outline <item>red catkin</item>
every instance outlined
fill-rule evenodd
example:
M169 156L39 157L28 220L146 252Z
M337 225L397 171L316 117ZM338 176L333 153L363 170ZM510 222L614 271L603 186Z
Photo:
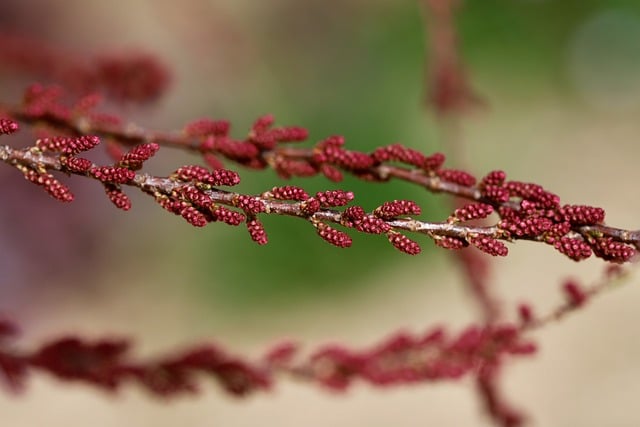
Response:
M65 166L70 172L75 173L85 173L89 171L93 167L93 163L89 160L84 158L74 157L61 157L61 164Z
M581 285L577 282L573 280L567 280L563 285L563 290L569 302L572 306L579 307L583 305L587 301L588 297Z
M440 169L435 173L444 181L454 183L465 186L471 186L475 185L476 181L475 177L468 173L464 171L451 169Z
M209 196L208 196L197 188L193 186L188 185L180 188L180 194L195 206L199 208L207 209L211 207L213 203Z
M208 221L205 215L193 206L187 206L180 211L180 215L188 222L192 225L196 227L202 227L206 225Z
M256 119L251 128L251 133L255 135L259 135L265 132L272 126L275 121L274 115L269 114L260 117Z
M10 119L4 118L0 118L0 134L10 134L18 131L19 127L18 123Z
M501 170L495 170L490 172L481 179L480 186L483 189L489 186L495 186L499 187L503 185L506 179L506 173Z
M216 206L211 208L211 212L213 219L217 221L221 221L229 225L236 226L244 222L246 217L242 213L232 210L226 208L222 206Z
M533 321L534 317L533 311L532 307L528 304L523 304L518 305L518 313L520 320L520 322L524 325L530 324Z
M250 196L244 195L239 195L236 199L234 204L241 209L248 215L255 215L265 211L265 206L263 201L258 198Z
M521 237L525 236L532 237L536 237L541 235L552 228L553 222L547 218L541 217L520 218L516 216L512 218L504 219L498 223L498 227L506 231L515 236Z
M493 207L490 205L482 203L472 203L464 206L455 210L454 214L452 215L453 219L460 221L464 221L478 219L483 219L493 213Z
M405 215L419 215L421 212L421 208L414 202L410 200L393 200L395 201L386 202L382 205L376 208L373 213L374 215L384 219L390 219Z
M328 179L333 182L341 182L343 179L343 174L336 168L328 164L322 164L320 167L320 172Z
M575 261L580 261L590 257L592 253L592 250L588 243L581 239L576 238L562 237L554 243L554 247L559 251L571 259Z
M69 202L73 201L74 197L69 188L64 185L54 178L51 174L45 173L39 173L30 169L24 172L24 175L26 179L33 183L41 186L54 198L62 202Z
M281 187L273 187L267 194L267 196L275 199L282 200L303 201L309 199L308 193L303 189L299 187L293 186L285 186Z
M393 144L388 146L378 148L372 153L371 157L378 162L390 161L391 160L400 162L418 167L421 167L425 164L426 158L421 152L411 149L400 144Z
M116 207L125 211L129 211L132 205L131 201L127 195L119 188L115 186L109 185L105 185L105 191L109 199Z
M462 239L454 237L448 236L434 236L434 243L438 246L446 249L455 250L461 249L468 246L468 242Z
M253 218L247 221L246 223L248 231L252 240L260 245L265 245L268 241L267 235L263 225L258 219Z
M225 169L214 169L210 174L210 178L202 182L216 186L234 186L240 183L240 178L237 172Z
M104 183L125 184L129 182L135 178L135 172L127 168L119 167L110 167L105 166L101 167L94 167L89 170L89 173L95 178L99 180Z
M479 249L488 254L494 256L506 256L508 253L508 248L502 242L490 237L482 236L469 238L469 242L475 246Z
M344 210L342 216L346 221L351 222L360 220L364 218L366 214L365 210L360 206L350 206Z
M394 247L402 252L406 253L410 255L416 255L421 252L421 248L418 243L410 239L403 234L393 231L388 231L387 236L389 241Z
M422 168L423 169L429 172L434 172L441 168L444 163L446 159L445 155L441 153L435 153L425 158Z
M276 141L281 142L298 142L305 141L308 137L308 133L307 129L301 127L293 126L287 127L280 127L272 130L271 132Z
M602 223L605 217L605 211L601 208L583 205L565 205L558 211L563 218L563 219L573 225L592 225Z
M327 190L329 191L319 192L315 194L315 199L319 201L321 207L332 207L343 206L347 204L353 200L354 196L353 192L349 192L341 190Z
M602 238L595 238L591 246L596 256L605 260L617 263L623 263L629 261L636 253L635 249L632 247L623 243L615 241L610 237L606 237Z
M355 228L359 231L372 234L380 234L388 232L392 228L383 219L376 217L372 215L367 215L360 219L355 221Z
M139 170L145 161L152 157L159 149L159 145L155 143L147 143L145 144L141 144L134 147L128 152L123 155L118 164L121 167L125 167L134 170Z
M496 203L502 203L507 202L510 198L510 194L509 190L501 186L495 185L487 185L482 187L481 192L482 196L487 199Z
M330 226L323 223L319 223L316 225L317 233L322 239L331 244L338 247L343 248L350 247L352 244L352 239L345 233L339 230L335 229Z
M204 118L192 121L186 124L183 131L187 136L194 137L199 137L211 135L220 136L227 136L230 129L230 123L225 120L213 120Z
M190 165L186 166L183 166L174 172L173 176L177 179L184 181L196 181L200 183L216 186L232 186L237 185L240 181L239 175L234 171L223 169L215 169L210 172L210 171L203 167L198 165Z
M309 216L310 216L317 212L321 207L320 201L314 198L309 198L301 203L300 206L301 211L305 214Z
M505 185L509 191L511 196L519 197L535 203L542 208L554 208L558 207L559 201L559 196L545 190L542 186L535 184L516 181L508 181Z

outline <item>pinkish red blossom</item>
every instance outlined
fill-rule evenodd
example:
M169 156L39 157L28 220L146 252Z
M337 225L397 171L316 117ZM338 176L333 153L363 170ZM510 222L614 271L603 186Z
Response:
M107 184L105 187L105 191L109 199L116 207L125 211L129 211L132 205L131 201L127 195L119 188L115 186Z
M412 240L403 234L393 231L388 231L387 235L389 242L397 249L402 252L406 253L410 255L416 255L421 252L421 248L418 243Z
M448 236L438 236L434 238L434 243L438 246L447 249L456 250L461 249L468 246L468 242L459 238Z
M562 253L575 261L580 261L590 257L592 253L592 250L589 244L584 241L584 240L576 238L562 237L553 244L555 248Z
M295 176L300 177L305 177L317 175L317 169L311 164L307 160L291 159L278 157L275 162L274 167L279 176L285 179Z
M36 143L36 147L43 151L47 151L62 152L69 143L69 141L73 138L64 136L58 136L54 137L37 139Z
M365 210L360 206L350 206L343 211L342 217L349 222L352 222L360 220L364 218L366 214Z
M252 240L260 245L265 245L268 241L267 235L263 225L259 220L254 218L247 221L247 228L249 233Z
M73 201L74 197L69 188L64 185L54 178L51 174L45 173L40 173L30 169L24 172L24 175L26 179L33 183L41 186L54 198L62 202L69 202Z
M476 247L486 253L495 256L506 256L508 253L508 248L502 242L490 237L479 236L477 237L473 237L469 239L469 243L473 244Z
M286 366L291 364L292 360L299 348L299 344L290 340L285 340L275 345L267 351L261 359L265 361L269 366L277 368L280 367L286 368Z
M183 130L186 135L192 137L199 137L212 135L217 136L227 136L230 129L230 123L226 120L213 120L204 118L192 121L185 125L184 130Z
M392 161L397 161L418 167L423 167L426 160L425 155L420 152L404 146L400 144L394 144L378 148L370 155L373 159L379 162Z
M540 236L545 232L551 229L553 222L547 218L537 216L525 218L521 218L515 215L513 217L499 221L498 226L500 228L507 231L514 236L523 237L525 236L532 237ZM504 218L506 211L502 210Z
M321 207L320 201L314 198L309 198L301 203L300 206L301 211L305 214L309 216L312 215L318 211Z
M336 182L341 182L343 179L343 174L336 168L330 165L325 163L320 166L320 171L325 177L331 181Z
M205 226L208 222L206 216L196 208L192 206L187 206L179 212L180 214L187 222L196 227L201 227Z
M330 226L323 223L319 223L316 225L317 233L322 239L331 244L338 247L343 248L350 247L352 244L352 239L345 233L339 230L335 229Z
M457 220L462 221L472 220L479 219L483 219L493 213L493 207L490 205L482 203L470 203L472 204L467 204L460 208L456 209L452 217Z
M251 127L251 133L254 135L259 135L264 133L272 126L275 121L274 115L268 114L257 118L254 122Z
M465 186L471 186L475 185L476 181L475 177L467 172L459 170L451 169L440 169L436 171L436 175L440 177L444 181L454 183Z
M370 168L374 164L374 160L370 156L365 153L343 149L344 138L337 136L332 136L317 144L315 156L315 160L319 163L328 162L336 166L349 170L362 170Z
M19 127L18 123L10 119L4 118L0 118L0 134L10 134L18 131Z
M158 98L168 87L171 79L167 68L154 57L148 54L139 52L104 55L95 59L96 64L95 79L115 98L121 100L132 100L138 102L146 102Z
M84 151L87 151L93 148L99 144L100 140L97 136L90 136L68 137L61 136L61 137L44 138L37 140L36 145L40 150L47 151L62 152L69 155L74 155Z
M385 233L391 230L391 226L382 219L372 215L367 215L360 219L354 221L355 223L355 228L359 231L372 234L380 234Z
M563 284L563 289L567 297L570 304L577 307L584 305L588 298L588 295L584 291L581 285L577 282L573 280L568 280Z
M444 163L446 159L445 155L441 153L435 153L431 155L426 157L423 164L422 163L422 168L427 171L434 172L441 168Z
M516 181L510 181L505 184L511 195L517 197L531 201L543 208L554 208L558 207L559 201L559 196L545 190L542 186L535 184Z
M482 196L490 201L497 203L503 203L507 202L510 198L510 194L509 190L501 186L497 185L487 185L481 187Z
M256 158L260 155L260 149L254 144L248 141L237 141L227 137L208 137L200 146L200 151L206 151L213 150L218 152L229 159L243 163Z
M354 196L353 192L351 192L340 190L329 190L325 191L316 193L315 199L319 201L321 207L334 207L343 206L347 204L353 200Z
M603 223L605 216L605 211L601 208L583 205L565 205L558 210L563 219L573 225L589 225Z
M270 130L274 138L277 142L298 142L305 141L308 137L308 133L307 129L301 127L295 126L290 126L286 127L281 127Z
M636 254L636 250L632 247L623 243L615 241L610 237L603 237L594 239L591 246L596 256L608 261L619 263L623 263L628 261Z
M89 170L89 173L95 178L101 181L106 183L123 184L127 183L135 178L135 172L127 168L119 167L113 167L104 166L100 167L94 167Z
M211 172L202 166L194 165L187 166L183 166L174 172L174 176L178 179L184 181L194 181L215 186L232 186L237 185L240 181L240 177L236 172L224 169L214 169Z
M159 149L159 145L155 143L146 143L134 147L129 151L123 155L118 164L118 166L128 168L132 170L139 170L145 161L152 157Z
M265 206L263 202L260 198L249 196L243 195L239 195L236 200L235 205L250 215L255 215L261 212L265 212Z
M215 155L211 153L206 152L202 156L208 166L212 169L223 169L224 165L220 159Z
M392 201L386 202L374 210L374 215L384 219L390 219L406 215L418 215L422 212L420 206L413 201L409 200L396 200Z
M182 166L172 174L178 179L184 181L194 181L203 182L209 179L209 170L201 166L197 165L190 165L186 166Z
M190 185L188 185L181 188L180 193L181 195L194 205L199 208L209 209L213 203L211 199L204 193L197 188Z
M303 201L309 199L309 196L306 191L302 188L294 186L284 186L280 187L274 187L266 194L270 197L275 199L284 200Z
M65 166L68 170L74 173L85 173L89 171L93 167L93 163L89 160L84 158L74 157L61 157L61 164Z
M484 189L488 186L496 186L501 187L504 183L506 179L506 173L501 170L495 170L490 172L481 179L479 186Z
M534 319L534 316L532 307L528 304L523 303L518 305L518 313L520 320L521 324L526 325L530 324Z
M211 213L214 221L220 221L230 225L236 226L244 222L246 217L242 213L226 208L223 206L216 206L211 209Z

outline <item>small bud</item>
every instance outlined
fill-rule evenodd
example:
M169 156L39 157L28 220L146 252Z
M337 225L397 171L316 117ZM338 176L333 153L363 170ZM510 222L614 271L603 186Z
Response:
M406 253L410 255L416 255L420 253L421 249L418 243L410 239L406 236L400 233L393 231L389 231L387 235L389 241L394 247L402 252Z

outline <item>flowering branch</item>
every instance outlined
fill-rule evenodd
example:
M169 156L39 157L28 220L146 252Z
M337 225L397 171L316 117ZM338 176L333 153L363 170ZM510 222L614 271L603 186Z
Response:
M8 321L0 321L0 371L14 391L22 388L28 371L36 369L47 372L61 379L79 381L108 390L114 390L127 381L137 382L154 395L167 396L196 392L198 388L195 376L201 373L216 378L226 391L236 395L244 395L250 392L268 388L273 384L275 374L281 374L311 383L317 383L334 390L343 390L357 378L376 386L385 386L459 379L482 366L497 365L508 355L528 355L535 352L535 345L519 336L517 327L510 325L483 327L471 326L454 335L448 335L443 328L434 328L419 336L399 332L367 350L352 350L339 345L326 345L299 360L294 360L299 348L290 341L276 345L257 361L245 360L228 354L216 345L206 344L193 347L173 355L162 356L146 361L134 361L127 355L131 341L120 338L113 338L90 341L74 336L67 336L54 340L30 352L14 350L5 342L16 333L16 327Z
M320 385L336 391L347 389L356 379L381 387L437 381L458 380L470 374L486 379L491 378L510 356L524 356L534 354L537 346L524 336L553 321L557 321L584 306L586 302L629 276L629 271L618 268L608 269L606 276L585 289L574 281L568 281L562 286L567 300L544 316L536 317L529 306L520 306L520 322L468 326L453 336L440 327L431 328L418 335L399 331L366 350L354 350L341 345L324 345L306 355L300 355L300 347L292 342L283 342L272 347L256 360L245 359L231 355L216 344L200 344L176 353L143 360L130 358L131 340L122 338L106 338L92 341L71 335L52 340L31 351L18 350L9 342L18 334L17 326L5 319L0 319L0 373L12 391L22 390L29 371L40 370L64 380L78 381L113 392L126 382L136 383L155 396L170 397L198 391L197 375L207 375L216 379L226 392L239 396L270 388L278 375ZM492 390L483 390L486 399L492 399ZM509 415L501 407L503 417Z
M167 90L170 80L170 74L166 66L153 56L139 51L130 53L104 54L85 58L54 45L46 43L42 40L22 36L0 33L0 61L4 69L10 69L23 76L28 75L62 84L67 89L79 94L86 94L98 91L116 100L141 103L154 101Z
M492 171L479 181L466 171L443 168L445 157L439 153L428 156L399 144L380 147L369 153L344 149L343 137L333 136L319 142L312 148L293 148L281 145L306 139L308 131L297 127L272 127L273 117L266 116L256 120L246 140L233 140L228 136L229 122L202 120L191 123L179 134L154 133L94 118L86 109L68 108L57 101L61 93L55 89L33 86L27 92L22 108L4 108L6 114L16 119L35 124L45 123L54 129L81 136L42 138L31 149L15 150L5 145L0 152L2 160L20 169L30 181L43 185L52 196L64 201L71 201L70 191L46 173L53 170L90 177L102 181L111 200L120 208L129 209L131 203L120 189L121 185L133 186L153 196L165 209L182 216L193 225L200 226L219 220L235 226L245 221L251 236L259 244L267 243L266 234L256 215L265 213L305 218L313 224L322 238L339 247L351 246L351 238L343 232L328 226L328 222L374 234L385 234L397 249L410 254L420 253L420 246L399 231L417 232L431 236L437 245L449 249L460 249L470 244L492 255L504 256L509 252L501 240L511 241L521 239L544 242L576 261L595 255L608 261L627 262L635 253L634 247L640 247L640 231L630 231L604 226L604 209L579 205L560 205L559 197L536 184L507 180L504 171ZM339 212L331 208L345 206L353 199L353 193L344 191L322 192L311 198L302 188L284 187L256 196L227 192L216 187L239 184L237 173L223 169L217 155L252 168L273 167L283 177L323 174L335 181L341 180L343 171L370 181L386 181L392 177L417 184L433 192L443 192L475 202L459 208L444 223L422 222L409 215L420 215L420 207L413 201L394 201L385 203L369 214L356 205ZM180 168L171 177L163 178L135 173L158 149L160 144L200 151L215 168L211 173L198 165ZM118 151L118 162L112 166L99 166L75 156L98 145L98 137L86 137L90 132L133 147L129 152ZM495 211L500 219L493 227L479 227L461 223L486 218ZM17 131L17 122L3 118L3 134ZM229 210L223 206L239 207L244 214Z

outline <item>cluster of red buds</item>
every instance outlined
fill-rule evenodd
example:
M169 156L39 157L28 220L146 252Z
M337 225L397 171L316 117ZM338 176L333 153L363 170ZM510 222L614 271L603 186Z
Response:
M54 197L62 201L72 201L72 193L49 173L54 170L89 177L101 182L110 200L121 209L129 209L131 204L121 187L133 186L152 196L164 208L198 227L218 221L231 225L245 223L252 239L260 244L268 243L267 235L258 217L264 214L295 216L311 222L321 238L338 247L351 247L352 238L334 225L358 232L384 235L397 250L414 255L421 252L420 244L409 237L405 233L420 233L431 237L438 246L449 249L460 249L471 245L492 256L505 256L509 251L504 243L522 239L547 243L576 262L594 255L611 262L624 263L632 258L640 244L640 233L604 226L604 209L585 205L562 205L558 196L536 184L508 180L504 171L492 171L479 180L467 171L444 168L445 158L441 153L427 155L397 143L377 148L370 153L346 149L343 136L331 136L308 148L289 146L307 139L307 131L299 127L274 127L273 116L257 118L245 139L231 138L229 122L203 119L188 123L180 133L151 132L115 121L106 121L90 109L65 106L60 100L61 92L56 88L34 86L28 89L22 107L2 107L7 117L2 118L2 133L9 134L18 130L17 120L33 124L44 124L52 131L65 135L40 138L32 148L19 150L6 146L0 147L0 158L20 170L28 180L42 186ZM219 188L235 186L240 182L239 174L223 167L224 159L252 168L273 167L281 177L323 175L339 182L345 172L369 181L385 182L393 178L411 182L433 192L447 193L471 201L455 210L445 222L426 222L418 219L422 209L414 202L409 200L386 201L368 213L362 206L347 206L355 199L352 191L332 190L309 195L301 188L291 186L277 187L257 195L235 193ZM212 169L197 165L183 166L167 177L153 177L138 172L162 145L198 151ZM99 137L108 138L115 164L99 166L78 155L99 143ZM493 226L477 226L473 222L495 214L499 217Z
M297 345L291 342L283 342L266 351L263 357L254 361L232 356L215 344L201 344L170 355L162 356L146 361L136 361L128 354L132 344L125 338L109 338L91 341L75 336L66 336L50 341L31 351L20 351L11 344L17 332L16 325L6 320L0 320L0 375L11 389L18 390L23 387L27 374L32 370L44 371L62 380L80 381L107 390L115 390L125 382L135 382L154 395L166 397L198 391L198 375L207 375L215 378L227 392L238 395L269 388L274 381L274 375L283 373L336 390L345 390L356 378L377 386L391 386L411 383L456 380L487 366L498 367L505 357L529 355L536 351L535 345L521 336L521 329L514 325L486 326L469 326L453 336L438 326L419 335L398 332L369 349L353 350L341 345L325 345L303 356Z
M369 348L357 350L340 344L325 345L305 353L299 345L291 341L284 341L270 348L260 357L252 359L232 355L217 344L201 343L175 352L146 359L137 359L131 355L131 340L114 336L93 341L73 334L53 339L28 351L15 344L19 330L13 322L0 317L0 381L13 391L22 390L31 371L45 372L61 380L79 382L111 392L126 384L135 384L155 397L168 398L198 392L201 377L210 376L227 392L236 396L244 396L254 392L268 390L282 376L321 386L333 391L344 391L357 380L375 387L389 387L431 382L456 381L470 376L474 378L480 395L493 419L506 426L520 426L526 418L503 400L496 382L497 374L509 359L535 354L537 345L527 338L527 333L559 319L583 306L590 299L624 276L625 270L618 266L612 266L601 280L586 288L574 280L567 280L562 287L566 302L544 316L536 316L529 305L523 304L518 307L519 322L512 323L498 322L471 325L454 334L448 333L443 327L433 327L420 334L397 332Z
M22 36L6 34L0 34L0 61L4 69L11 69L22 75L29 75L39 80L54 82L62 85L69 90L81 95L98 92L116 100L141 103L155 100L166 91L170 81L168 68L152 55L142 52L103 54L88 58L47 43L42 40L37 40Z

